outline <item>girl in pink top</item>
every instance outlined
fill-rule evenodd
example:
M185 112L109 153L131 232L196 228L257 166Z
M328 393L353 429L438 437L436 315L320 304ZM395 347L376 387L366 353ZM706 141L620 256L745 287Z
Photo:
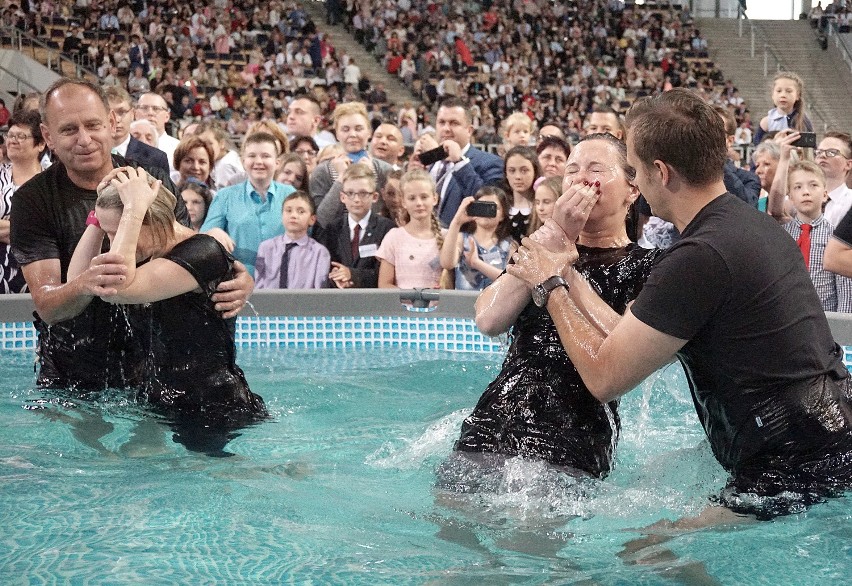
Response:
M439 288L442 269L439 256L443 240L443 234L434 211L438 201L434 180L425 170L415 169L406 173L400 180L400 187L402 194L402 206L408 216L408 221L404 226L390 230L384 238L376 255L380 260L378 287L407 289L418 288Z

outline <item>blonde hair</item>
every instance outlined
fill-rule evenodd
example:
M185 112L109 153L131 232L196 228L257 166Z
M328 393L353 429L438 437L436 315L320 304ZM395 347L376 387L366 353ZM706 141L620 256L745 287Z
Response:
M538 188L543 187L547 188L555 195L555 199L558 199L561 195L562 177L553 177L545 179L542 177L543 180L534 188L534 192L538 190ZM543 223L537 212L535 205L532 205L531 214L529 225L527 231L527 235L532 235Z
M526 126L531 133L533 129L533 123L529 116L521 112L514 112L505 119L502 124L502 134L507 135L514 126Z
M799 171L813 174L820 180L824 188L826 185L826 181L824 172L820 166L814 162L806 160L800 160L791 163L788 168L787 175L787 191L790 191L792 173Z
M347 167L340 179L342 184L349 180L368 179L371 187L372 192L376 190L377 182L377 176L375 171L372 166L364 163L356 163Z
M419 181L428 183L433 194L437 188L435 182L430 173L423 169L416 168L406 172L400 179L400 191L404 193L405 188L408 184ZM431 215L431 228L436 240L439 250L443 247L444 238L437 215L433 207ZM406 223L411 220L407 211L403 209L403 216Z
M338 121L344 116L356 114L361 115L368 124L369 126L369 120L367 110L365 104L361 102L346 102L338 105L335 108L332 115L332 127L336 129Z
M278 125L265 121L260 121L252 124L246 133L246 137L255 134L267 134L272 136L275 140L278 155L289 153L289 141L286 135ZM203 130L195 133L200 134ZM242 146L245 147L245 140ZM213 130L214 134L217 131Z
M174 224L176 220L174 212L177 200L174 194L169 190L161 185L155 198L145 213L142 224L151 227L155 248L163 249L174 236ZM104 209L116 209L123 212L124 207L117 189L111 182L98 189L98 195L95 206ZM145 175L149 185L153 185L157 180L140 167L139 172Z
M333 158L345 152L343 146L338 143L334 143L321 148L317 154L317 165L325 161Z

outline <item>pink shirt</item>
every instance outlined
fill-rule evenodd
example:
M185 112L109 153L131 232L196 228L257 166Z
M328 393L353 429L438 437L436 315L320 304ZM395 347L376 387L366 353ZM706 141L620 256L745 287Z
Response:
M440 264L439 251L436 238L422 239L414 237L401 227L390 229L382 242L375 256L395 266L395 284L401 289L424 288L439 288L442 269Z

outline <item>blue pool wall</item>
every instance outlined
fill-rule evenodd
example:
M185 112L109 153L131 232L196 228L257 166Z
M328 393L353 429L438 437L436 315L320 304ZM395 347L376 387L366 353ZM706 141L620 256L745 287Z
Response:
M503 353L506 349L506 337L490 338L480 333L473 321L476 292L454 291L348 290L289 291L256 291L237 321L236 341L238 348L276 348L325 349L367 348L376 346L423 350L488 353ZM36 333L31 321L34 309L31 296L25 295L0 295L0 350L35 351ZM846 365L852 367L852 314L827 313L835 340L844 347ZM430 302L430 311L415 308L409 300L418 297L438 297Z

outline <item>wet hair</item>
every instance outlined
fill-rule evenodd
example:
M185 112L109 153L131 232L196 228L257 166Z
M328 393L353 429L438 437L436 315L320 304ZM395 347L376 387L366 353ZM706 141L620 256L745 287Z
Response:
M511 232L512 228L511 224L512 220L509 215L509 211L511 207L511 201L504 190L495 186L483 186L473 196L477 202L483 197L490 196L495 196L503 213L503 216L495 230L495 235L498 241L511 237ZM464 224L460 227L460 231L471 234L476 230L476 222L472 220Z
M846 151L845 153L841 153L847 158L852 157L852 137L848 133L837 131L829 131L825 133L824 138L834 138L842 142Z
M176 196L162 184L154 200L145 212L142 224L151 228L155 247L162 248L174 237L174 232ZM124 206L116 187L109 183L99 188L95 206L104 209L116 209L123 212ZM156 179L145 172L149 185L153 185Z
M212 146L206 141L195 135L191 135L182 139L175 149L173 156L173 160L175 169L179 170L181 164L184 158L188 156L192 151L198 148L203 148L207 155L210 169L208 176L208 181L210 172L212 172L215 161Z
M808 131L805 122L804 89L804 83L800 76L790 71L780 71L774 76L772 84L773 91L776 82L780 79L786 79L792 81L796 86L798 96L793 106L793 112L795 113L793 129L797 131Z
M400 179L400 189L403 194L406 186L410 183L420 181L430 184L430 190L434 193L436 189L436 185L434 179L426 170L417 168L406 172ZM444 238L435 209L433 209L431 215L431 228L436 240L439 250L443 247ZM403 215L406 223L410 220L407 211L403 209Z
M641 162L650 167L655 160L660 160L677 172L683 181L691 185L707 185L722 178L724 164L727 159L727 146L724 126L718 114L698 96L688 90L676 88L658 95L639 99L628 112L628 130L634 151Z
M547 148L555 148L563 151L566 157L569 157L571 152L571 145L563 139L553 136L545 136L539 140L535 147L535 150L538 156Z
M563 178L557 177L546 178L542 177L535 188L536 192L539 188L544 187L550 190L555 196L555 200L560 197L562 192L561 187ZM535 204L533 205L531 211L529 225L527 229L527 235L533 234L543 223L536 210Z
M618 163L626 178L629 184L633 184L636 176L636 170L627 163L627 147L625 142L608 133L595 133L581 138L578 144L585 142L596 140L601 140L611 145L616 151L618 155Z
M377 181L377 175L372 165L369 165L365 163L356 163L347 167L340 179L341 184L342 184L349 180L366 179L370 181L372 191L376 191Z
M790 190L792 174L797 171L810 173L816 176L825 188L826 180L824 172L820 166L812 161L800 160L801 161L791 162L788 168L787 175L787 189L788 193Z
M297 190L287 195L282 204L282 211L283 213L283 208L286 203L292 200L301 200L305 201L308 205L311 215L316 215L316 205L312 196L307 192L303 190Z
M47 108L55 93L62 88L68 86L75 86L82 89L91 91L102 103L107 114L111 110L107 96L102 87L84 79L74 79L62 77L58 79L50 85L40 97L39 109L43 123L48 124L48 119L46 112Z
M275 146L276 153L276 157L280 155L281 141L272 134L264 131L258 131L247 134L243 141L242 148L242 152L245 153L246 147L251 144L271 144Z
M505 189L507 193L513 193L506 176L505 166L511 157L516 156L520 156L532 164L533 170L533 176L529 191L523 195L527 200L532 201L534 192L534 181L543 175L536 151L533 148L525 146L517 146L510 149L506 154L504 158L504 177Z
M21 126L29 129L34 141L34 145L44 145L45 141L41 129L41 116L37 111L31 110L19 110L12 115L8 122L8 128L15 126Z

